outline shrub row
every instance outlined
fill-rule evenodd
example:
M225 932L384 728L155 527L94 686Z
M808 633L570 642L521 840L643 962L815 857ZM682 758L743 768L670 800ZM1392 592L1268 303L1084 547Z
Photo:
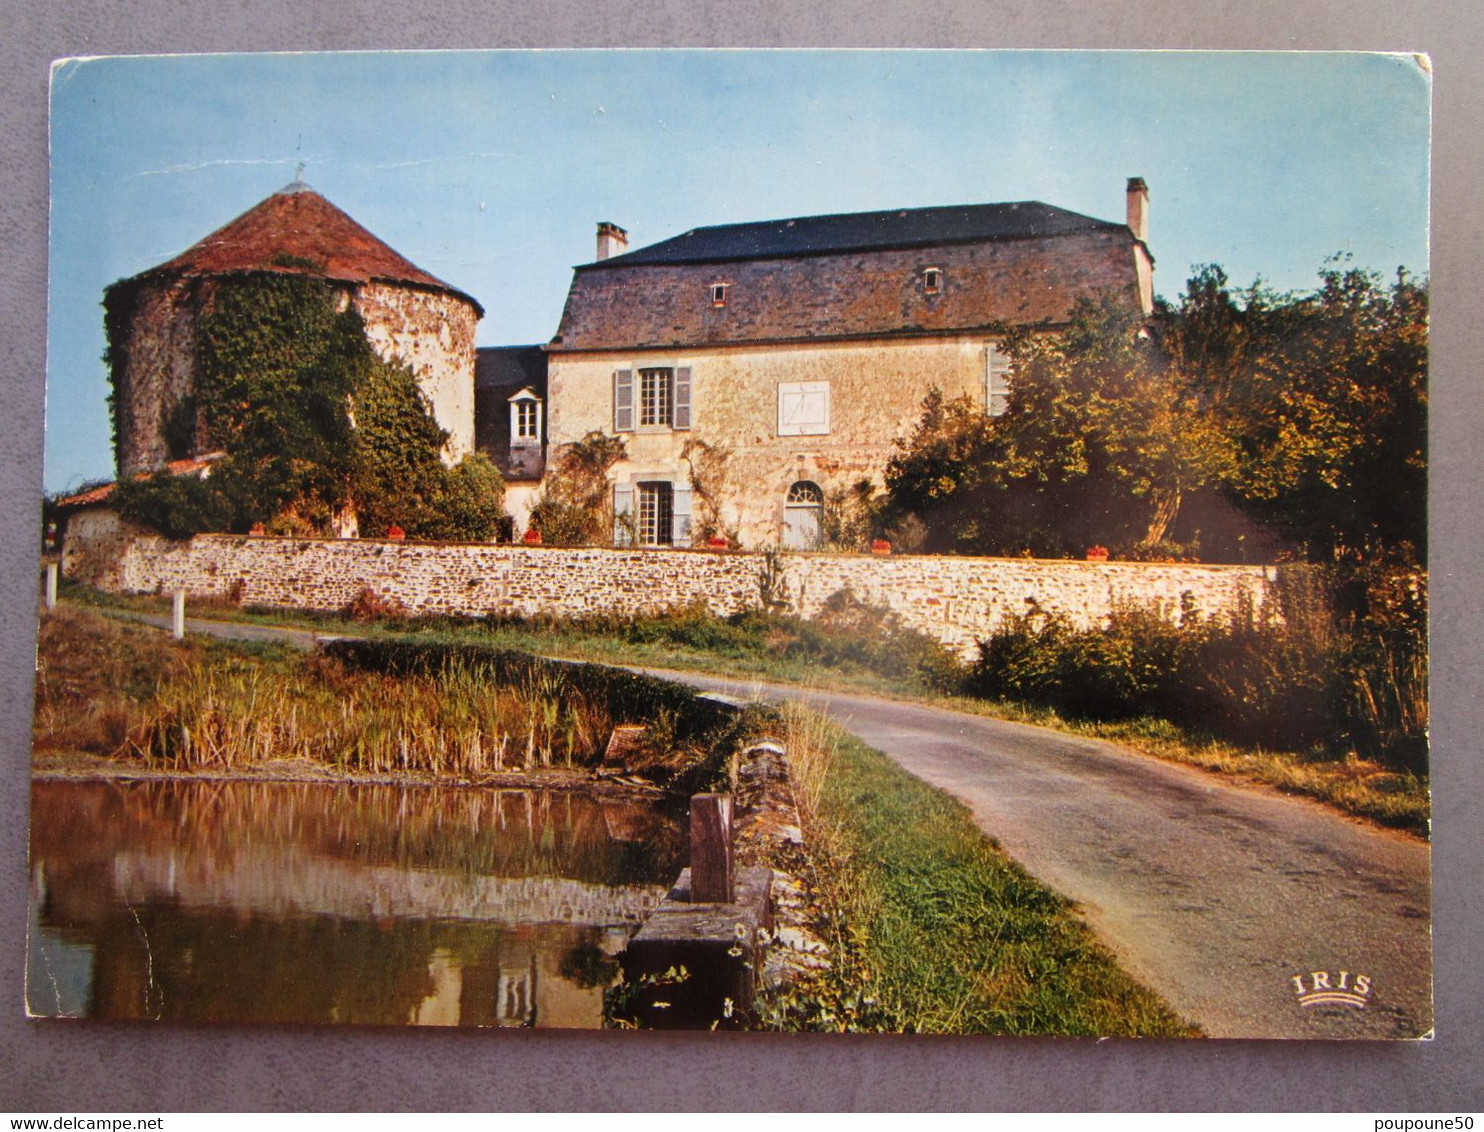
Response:
M1034 610L1006 624L983 643L967 687L973 694L1048 705L1068 716L1107 720L1152 715L1231 741L1294 750L1320 750L1336 756L1348 751L1381 758L1418 772L1425 770L1427 755L1425 600L1418 582L1384 609L1379 608L1375 589L1368 607L1336 612L1334 574L1312 567L1281 570L1270 603L1261 610L1245 605L1224 618L1207 617L1187 605L1176 620L1167 609L1152 606L1120 608L1102 628L1076 629L1064 618Z
M657 614L633 616L605 615L554 622L559 626L639 644L671 644L734 658L754 657L801 660L838 669L870 672L891 678L916 680L936 690L951 691L960 688L967 670L952 652L935 640L903 625L897 613L865 603L845 588L827 599L817 617L807 620L789 613L751 608L725 618L716 616L700 603Z

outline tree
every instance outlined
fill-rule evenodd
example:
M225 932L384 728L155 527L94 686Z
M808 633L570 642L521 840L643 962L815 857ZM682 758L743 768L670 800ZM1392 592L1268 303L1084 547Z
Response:
M993 420L968 400L927 399L922 420L887 468L888 514L915 516L928 526L928 549L974 553L1076 554L1097 543L1131 556L1165 553L1167 540L1201 542L1225 554L1254 532L1320 561L1359 556L1421 561L1426 538L1427 288L1401 271L1389 288L1371 273L1329 266L1313 295L1277 294L1257 284L1237 295L1218 266L1200 268L1177 306L1163 306L1148 321L1112 303L1083 302L1061 334L1012 333L1006 343L1015 368L1008 411Z
M594 430L578 441L564 445L547 475L540 494L531 507L530 527L540 533L546 544L564 546L606 544L612 540L613 515L608 471L627 454L623 440Z
M1310 296L1276 295L1256 284L1240 298L1232 295L1219 268L1206 267L1192 280L1169 339L1170 348L1233 453L1217 480L1222 492L1248 514L1282 532L1315 560L1400 553L1420 562L1426 547L1427 287L1401 270L1389 287L1373 273L1343 267L1337 261L1320 272L1320 288Z
M981 525L982 517L1004 515L1008 490L999 470L1003 462L1003 446L996 441L993 421L966 396L947 401L940 390L932 389L923 402L923 415L910 439L898 441L898 451L889 462L885 475L887 492L886 517L889 524L915 516L926 528L921 549L931 552L994 553L1004 545L1003 527L993 522Z
M1171 372L1166 356L1139 316L1114 302L1082 302L1063 334L1010 333L1005 343L1015 371L1007 413L992 419L966 397L948 403L936 392L927 399L919 428L888 466L889 512L916 515L928 528L928 549L1000 554L1077 555L1092 545L1106 545L1126 554L1147 552L1166 538L1188 491L1204 482L1218 444Z

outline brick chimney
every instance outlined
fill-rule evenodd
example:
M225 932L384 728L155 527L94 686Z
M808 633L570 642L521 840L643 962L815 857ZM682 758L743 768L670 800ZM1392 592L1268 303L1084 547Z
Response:
M1127 182L1127 224L1136 238L1147 243L1148 234L1149 191L1146 182L1140 177L1130 177Z
M620 255L628 250L628 235L625 230L609 222L600 222L597 227L597 237L596 258L601 261L616 255Z

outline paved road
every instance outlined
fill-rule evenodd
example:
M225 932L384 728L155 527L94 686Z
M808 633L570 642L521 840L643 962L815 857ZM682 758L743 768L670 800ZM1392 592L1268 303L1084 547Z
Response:
M658 670L655 674L733 696L808 700L915 775L965 801L979 826L1035 876L1076 901L1092 927L1132 973L1162 994L1173 1008L1217 1037L1411 1038L1431 1031L1430 850L1418 841L1347 819L1321 806L1132 753L1113 744L921 705ZM1368 976L1366 1006L1300 1005L1295 975L1309 992L1316 972L1326 972L1332 987ZM310 633L191 621L190 630L249 636L285 636L307 646L316 638Z
M979 826L1032 874L1077 902L1087 920L1131 972L1161 993L1176 1010L1219 1037L1399 1038L1423 1036L1432 1026L1429 849L1419 841L1352 821L1314 803L1234 784L1206 773L1145 757L1109 743L922 705L676 673L655 672L702 688L742 696L806 699L917 776L965 801ZM1312 990L1312 971L1326 971L1333 987L1341 970L1370 978L1366 1006L1299 1005L1295 974Z

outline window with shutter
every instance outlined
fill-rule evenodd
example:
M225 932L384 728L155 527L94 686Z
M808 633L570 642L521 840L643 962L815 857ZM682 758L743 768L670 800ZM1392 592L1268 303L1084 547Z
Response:
M643 428L666 427L672 426L673 389L674 373L670 368L644 368L639 370L639 426Z
M632 370L623 369L615 371L613 402L614 407L613 424L614 432L632 432L634 428L634 387Z
M640 544L647 546L671 545L674 539L675 523L673 486L667 482L647 482L637 484L637 533Z
M777 436L810 435L824 435L830 433L830 399L828 382L782 383L778 389L779 404Z

